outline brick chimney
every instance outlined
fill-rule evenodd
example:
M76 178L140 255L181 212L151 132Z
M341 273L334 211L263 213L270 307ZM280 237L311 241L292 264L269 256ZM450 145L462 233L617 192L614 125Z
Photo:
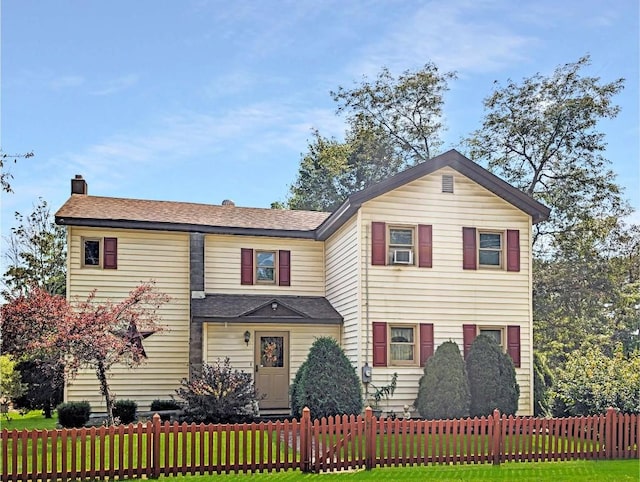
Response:
M88 195L88 187L86 182L83 178L82 175L76 174L74 178L71 181L71 194L77 194Z

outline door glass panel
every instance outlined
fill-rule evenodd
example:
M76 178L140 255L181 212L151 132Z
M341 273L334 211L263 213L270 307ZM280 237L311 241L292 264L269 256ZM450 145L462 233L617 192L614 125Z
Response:
M261 337L260 350L260 357L262 366L267 367L284 367L284 338L277 336L267 336L265 337Z

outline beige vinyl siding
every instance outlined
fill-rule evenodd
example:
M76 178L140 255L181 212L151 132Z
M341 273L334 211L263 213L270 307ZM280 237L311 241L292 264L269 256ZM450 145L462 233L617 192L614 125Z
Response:
M209 363L215 362L219 358L229 357L231 364L234 368L254 374L254 345L256 331L285 331L289 333L290 358L289 362L290 372L290 381L292 381L298 369L307 356L312 343L320 336L330 336L340 342L340 325L304 324L290 324L262 323L258 325L245 323L214 323L204 323L205 329L203 334L204 342L204 360ZM251 334L251 340L247 346L244 341L244 333L248 330Z
M96 289L96 300L100 302L110 300L116 302L127 297L130 291L144 281L155 280L157 289L170 296L171 300L160 309L161 323L166 329L147 338L143 342L148 358L146 362L135 370L116 365L109 374L110 388L118 399L131 399L137 401L140 410L148 409L152 400L159 398L165 399L174 394L182 378L188 376L189 298L189 238L187 234L136 230L121 230L69 227L68 298L73 301L76 297L84 300L92 290ZM81 267L81 241L83 237L116 237L118 241L118 269L110 270ZM67 389L65 395L66 400L88 400L94 412L104 411L104 403L100 395L95 372L90 369L83 369Z
M361 243L362 270L368 269L369 312L371 321L383 321L389 323L433 323L435 346L452 339L462 348L463 339L462 324L505 327L509 325L521 325L521 368L516 370L521 392L519 414L529 414L532 410L531 375L532 371L531 331L531 257L529 244L531 229L529 216L487 190L450 168L445 168L365 203L361 210L361 233L368 232L373 221L402 225L428 224L433 226L433 268L419 268L415 266L370 266L370 243ZM519 272L494 269L462 270L462 226L501 231L517 228L520 232L521 263ZM415 398L422 368L376 367L374 371L374 383L383 382L395 371L399 372L398 384L392 408L398 411L405 404L411 405ZM441 193L441 174L454 175L454 193ZM364 285L361 304L366 304ZM371 363L371 350L366 357Z
M343 317L344 321L342 331L342 346L349 359L357 366L361 366L364 362L360 357L361 334L360 329L361 308L358 293L360 287L359 264L360 249L359 251L360 240L356 215L326 241L325 251L326 255L325 271L326 275L326 298Z
M241 294L251 293L256 294L264 293L291 295L324 296L324 243L318 241L301 239L221 235L207 235L205 239L205 292L210 293ZM241 248L266 251L291 250L291 286L279 286L272 284L241 285Z

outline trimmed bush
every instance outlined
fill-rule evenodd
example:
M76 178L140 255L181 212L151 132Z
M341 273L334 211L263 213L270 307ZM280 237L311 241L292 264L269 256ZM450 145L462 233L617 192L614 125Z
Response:
M504 353L498 344L491 338L485 335L479 335L474 341L467 357L466 364L471 399L470 416L488 416L497 408L503 414L511 415L516 413L518 407L519 387L516 381L516 375L512 360L508 354Z
M128 424L132 423L136 420L137 404L134 400L116 400L113 410L113 414L114 418L118 418L121 424Z
M183 379L177 393L186 403L181 419L186 422L207 423L240 423L253 421L256 417L254 410L257 405L258 395L251 374L233 369L228 357L223 360L218 359L213 365L203 364L202 373L190 380Z
M290 387L291 411L292 416L300 418L304 406L299 406L298 401L298 396L299 392L300 382L307 368L307 361L305 360L300 366L298 370Z
M318 418L346 414L360 414L363 408L363 402L360 381L355 369L335 339L327 337L320 337L312 344L307 358L296 376L290 392L296 397L291 407L295 408L294 416L300 417L302 409L306 406L310 409L312 418Z
M86 401L80 402L71 402L63 403L57 406L58 421L60 425L65 428L81 428L89 421L91 410L90 404Z
M465 365L458 346L455 342L449 341L440 345L432 356L428 359L424 368L424 373L420 380L418 395L414 404L421 416L430 419L450 419L468 417L470 408L470 394Z
M155 412L162 411L175 410L179 410L182 408L180 404L176 400L172 399L167 399L163 400L159 399L155 399L151 404L150 411Z

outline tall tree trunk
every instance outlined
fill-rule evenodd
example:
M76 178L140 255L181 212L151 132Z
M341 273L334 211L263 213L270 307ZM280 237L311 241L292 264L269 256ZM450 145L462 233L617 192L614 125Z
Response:
M100 392L104 397L106 405L107 413L107 420L109 425L113 425L114 421L113 416L113 400L110 394L107 378L106 371L104 364L101 361L97 363L96 369L96 373L100 384Z

